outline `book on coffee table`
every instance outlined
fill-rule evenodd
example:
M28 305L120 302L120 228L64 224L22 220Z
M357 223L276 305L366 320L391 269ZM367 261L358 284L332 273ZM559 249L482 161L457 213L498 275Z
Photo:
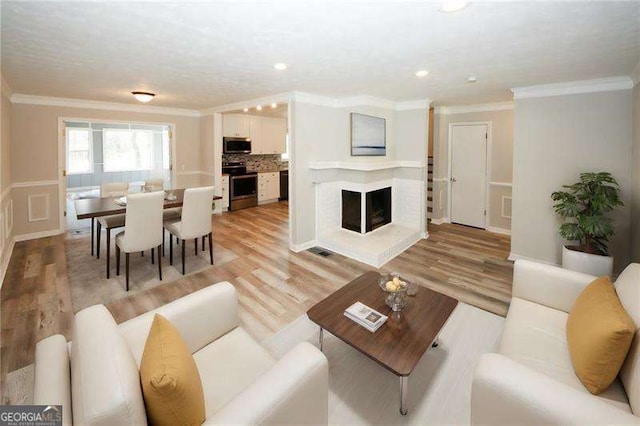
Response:
M377 331L386 321L388 317L369 307L360 302L356 302L344 311L344 315L358 324L373 332Z

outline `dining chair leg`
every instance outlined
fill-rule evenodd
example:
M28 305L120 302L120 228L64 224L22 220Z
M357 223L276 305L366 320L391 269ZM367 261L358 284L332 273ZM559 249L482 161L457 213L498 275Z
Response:
M101 238L101 227L102 229L100 222L98 222L97 225L97 236L96 253L97 259L100 259Z
M174 235L170 234L169 243L169 248L170 254L169 252L170 261L170 265L173 265L173 236Z
M151 263L154 264L154 248L151 248Z
M213 255L213 246L212 239L212 235L211 231L208 235L209 244L210 258L210 262L212 266L214 264Z
M185 275L185 250L186 240L182 240L181 246L182 252L182 274Z
M161 248L162 247L158 246L158 252L157 250L158 256L157 255L158 259L157 258L158 264L159 280L162 281L162 275L161 256Z
M94 254L94 244L95 222L95 218L91 218L91 256L95 255Z
M130 253L127 252L125 255L125 264L126 284L126 290L128 293L129 289L129 263Z
M162 255L164 258L165 254L165 229L163 228L162 234L163 232L162 247Z
M205 247L205 239L206 235L203 235L202 238L202 250L204 253Z
M119 276L120 268L120 261L121 255L119 246L116 244L115 250L116 252L116 275Z
M197 256L198 252L198 240L196 237L194 240L194 248L195 256Z
M108 280L110 277L110 229L106 227L106 274Z

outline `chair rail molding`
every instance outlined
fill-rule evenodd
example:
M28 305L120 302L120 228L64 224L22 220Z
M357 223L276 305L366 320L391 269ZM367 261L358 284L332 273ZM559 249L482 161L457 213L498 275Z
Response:
M15 182L11 185L13 189L14 188L21 188L34 187L49 186L58 185L58 180L44 180L40 181L31 181L19 182Z
M507 187L511 188L512 187L512 183L510 182L504 182L492 181L488 184L490 184L490 186L503 187Z

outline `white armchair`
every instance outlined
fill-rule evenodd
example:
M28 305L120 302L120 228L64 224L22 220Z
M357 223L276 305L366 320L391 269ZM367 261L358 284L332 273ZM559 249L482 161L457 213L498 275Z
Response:
M513 295L498 353L482 355L473 378L471 405L471 423L482 425L544 425L625 424L640 425L640 349L637 329L633 343L619 376L607 390L599 395L591 395L574 373L566 341L566 322L570 309L579 294L595 277L552 266L526 261L517 261L514 270ZM631 264L620 276L615 284L621 302L636 324L640 324L640 264Z
M88 425L105 424L139 424L146 422L138 371L147 336L155 313L163 315L177 328L192 352L202 380L206 409L206 424L328 424L328 363L324 355L310 343L301 343L279 360L275 359L239 326L237 294L233 286L226 282L210 286L118 325L102 305L93 306L77 313L74 328L71 361L63 336L55 335L41 341L36 345L36 375L34 403L63 405L63 423ZM107 374L115 370L119 374Z

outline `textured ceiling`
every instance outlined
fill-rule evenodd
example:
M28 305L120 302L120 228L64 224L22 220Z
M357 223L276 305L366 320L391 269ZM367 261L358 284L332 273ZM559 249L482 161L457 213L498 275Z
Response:
M133 103L130 90L148 90L158 93L152 105L191 108L205 108L293 90L306 91L328 96L370 95L400 101L428 97L441 105L476 103L509 100L511 87L630 74L640 59L640 2L572 2L474 3L458 13L446 14L438 11L438 3L340 3L336 2L182 3L63 3L1 2L2 75L16 93ZM280 73L271 66L277 62L289 63L289 69ZM417 69L431 70L429 76L419 79L414 74ZM465 81L468 75L477 75L478 83L470 84Z

